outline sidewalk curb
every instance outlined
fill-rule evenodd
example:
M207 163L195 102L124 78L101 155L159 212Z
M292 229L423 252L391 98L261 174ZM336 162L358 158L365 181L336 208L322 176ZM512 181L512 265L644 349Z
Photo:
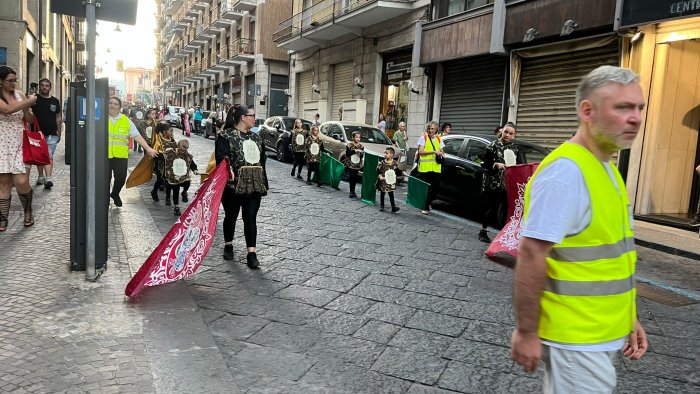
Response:
M680 249L657 243L637 238L635 238L635 244L652 249L654 249L666 253L700 261L700 254Z

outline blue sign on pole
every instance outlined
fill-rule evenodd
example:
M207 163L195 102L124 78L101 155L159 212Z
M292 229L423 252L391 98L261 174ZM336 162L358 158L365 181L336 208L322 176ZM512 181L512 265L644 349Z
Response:
M85 96L79 96L79 120L83 121L87 120L87 109L86 104L87 100ZM95 120L101 120L101 115L102 100L100 97L96 97L95 108Z

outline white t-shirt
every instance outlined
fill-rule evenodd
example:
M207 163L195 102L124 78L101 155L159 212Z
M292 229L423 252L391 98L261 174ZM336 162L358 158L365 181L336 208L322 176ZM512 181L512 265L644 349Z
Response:
M380 121L378 124L378 128L382 130L384 133L385 129L386 123L385 121Z
M129 133L130 137L136 137L140 135L139 131L138 130L132 121L127 117L128 122L129 120L130 128ZM112 117L110 114L109 118L111 123L115 125L116 125L117 120L122 116L120 115L116 117Z
M425 134L423 134L419 139L417 145L418 146L425 146L426 144ZM440 141L439 148L443 150L445 146L444 141L441 137Z
M530 238L556 243L560 243L565 237L577 234L584 230L591 222L591 203L589 194L583 174L577 165L571 159L559 159L540 172L531 185L529 209L527 218L524 223L521 235ZM616 351L621 349L624 345L626 337L614 340L595 344L575 345L556 343L543 340L543 344L560 349L579 351ZM616 189L621 192L609 163L603 163Z

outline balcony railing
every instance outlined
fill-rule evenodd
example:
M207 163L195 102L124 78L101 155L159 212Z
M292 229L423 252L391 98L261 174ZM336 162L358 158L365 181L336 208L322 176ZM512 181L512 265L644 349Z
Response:
M255 39L237 38L230 44L228 52L228 58L234 60L250 60L254 57L255 53Z
M307 8L280 23L277 30L273 34L273 41L277 43L283 42L311 30L328 23L334 22L339 18L372 5L385 6L395 4L406 4L413 3L418 0L324 0Z

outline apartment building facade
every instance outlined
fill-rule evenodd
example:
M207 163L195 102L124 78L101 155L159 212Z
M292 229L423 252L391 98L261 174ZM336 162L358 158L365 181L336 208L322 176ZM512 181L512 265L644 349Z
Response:
M430 4L430 0L398 0L388 1L366 0L293 0L288 3L288 17L277 27L273 39L280 47L290 51L290 64L289 115L312 120L318 112L321 121L332 120L354 121L369 124L377 124L380 112L385 118L387 134L392 135L400 122L407 123L410 137L414 143L423 129L428 116L430 97L429 78L415 62L414 45L420 26L426 19Z
M287 0L163 0L160 7L159 34L160 55L159 66L162 85L168 103L187 107L197 105L213 110L224 103L253 105L260 117L287 114L287 95L289 70L287 53L272 43L272 26L276 26L285 16Z
M24 91L28 90L31 82L37 82L42 78L49 78L53 84L53 94L63 101L67 96L70 82L85 79L85 47L84 22L73 17L50 13L51 0L4 0L0 12L0 64L9 66L17 72L20 83L18 87Z

